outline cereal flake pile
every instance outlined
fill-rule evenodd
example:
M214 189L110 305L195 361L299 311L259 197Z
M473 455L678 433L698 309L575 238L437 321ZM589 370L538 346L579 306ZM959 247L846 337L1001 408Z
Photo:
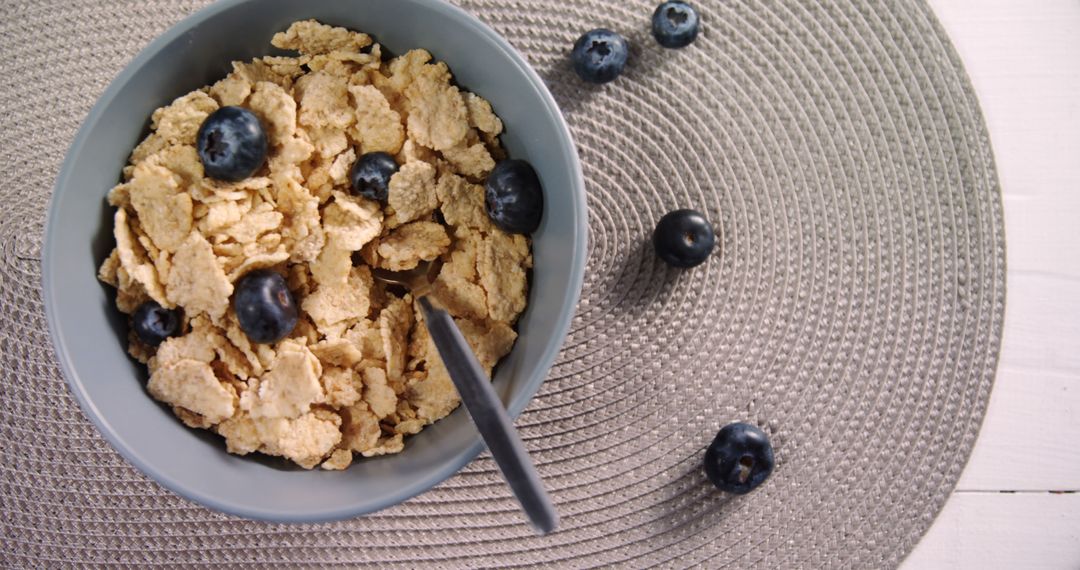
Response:
M213 85L188 93L152 114L151 133L133 150L121 184L109 191L108 202L117 208L114 221L115 249L100 268L99 279L117 288L116 306L127 315L148 299L183 312L183 332L152 349L129 334L129 353L149 367L148 393L168 405L187 426L212 430L223 436L231 454L258 452L285 457L306 468L344 469L356 452L366 457L401 452L406 437L450 413L460 401L410 295L373 280L372 269L406 270L436 258L443 263L429 295L451 313L488 373L515 343L514 323L527 304L527 271L532 262L528 238L494 228L485 211L483 181L503 153L498 138L503 126L487 101L452 84L450 70L420 49L385 62L369 35L302 20L272 38L273 45L299 54L233 63L233 72ZM231 184L206 177L194 145L198 128L208 115L223 106L242 106L254 112L265 127L270 145L267 162L254 176ZM267 267L283 275L301 310L298 325L288 337L273 344L253 344L239 327L230 299L236 281L248 272ZM391 177L386 205L350 194L348 172L360 154L377 151L393 154L401 169Z

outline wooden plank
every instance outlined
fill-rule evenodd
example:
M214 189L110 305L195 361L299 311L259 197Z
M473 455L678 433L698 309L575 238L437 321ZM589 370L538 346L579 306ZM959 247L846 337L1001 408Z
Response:
M1080 98L1080 4L1074 0L931 0L931 4L962 59L978 95L990 133L1004 195L1009 270L1051 272L1080 278L1080 238L1075 221L1080 212L1080 161Z
M1009 568L1031 570L1073 570L1080 567L1080 494L1018 493L962 493L955 493L937 520L934 526L905 561L903 568L913 570L954 569L986 569Z
M998 379L1003 386L1014 381L1008 371L1018 369L1023 371L1027 380L1022 386L1029 390L1038 390L1040 373L1055 373L1075 376L1080 375L1080 281L1049 274L1029 273L1011 271L1008 276L1004 337L1000 358Z
M991 397L990 407L972 456L957 486L961 490L1080 490L1080 405L1080 376L1012 369L999 370L998 382Z
M1009 0L931 0L931 4L964 61L978 93L994 146L1004 195L1009 270L1005 333L995 390L979 441L958 490L1039 490L1080 488L1080 451L1067 444L1080 440L1077 412L1080 408L1080 233L1075 222L1080 216L1080 160L1074 156L1080 142L1080 57L1080 2L1069 0L1042 0L1020 3Z
M1080 489L1080 373L1080 232L1076 223L1080 215L1080 161L1076 154L1080 141L1080 3L1075 0L929 0L963 60L980 100L994 148L1003 192L1009 268L1005 334L999 372L979 441L956 491L935 523L902 567L906 569L967 568L1080 568L1080 494L1048 494L1047 489ZM1029 491L1003 494L998 490Z

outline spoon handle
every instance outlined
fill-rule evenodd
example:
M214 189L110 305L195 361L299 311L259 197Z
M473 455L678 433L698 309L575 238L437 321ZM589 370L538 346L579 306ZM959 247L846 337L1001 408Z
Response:
M418 300L431 337L467 410L508 484L538 533L547 534L558 526L558 515L504 407L470 347L450 315L445 311L434 307L426 297L421 296Z

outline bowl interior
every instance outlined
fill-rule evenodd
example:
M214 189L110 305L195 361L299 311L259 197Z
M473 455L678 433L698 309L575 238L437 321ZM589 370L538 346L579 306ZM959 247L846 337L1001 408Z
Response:
M84 411L122 455L148 475L179 494L210 507L245 517L279 521L320 521L350 517L395 504L444 480L475 456L483 445L462 408L411 439L400 455L361 460L344 472L307 471L286 467L285 462L228 455L219 437L187 428L144 392L145 369L126 355L123 341L126 325L112 305L112 292L96 280L96 269L112 246L111 213L104 194L114 185L130 151L144 133L150 112L176 97L226 75L230 61L272 53L268 40L295 20L311 18L368 32L394 54L422 46L450 65L458 84L487 98L507 125L503 140L511 155L531 161L540 176L546 193L544 221L534 236L534 262L529 306L519 324L518 344L497 370L495 384L512 416L518 415L541 384L565 336L581 287L586 245L586 214L580 166L567 128L541 80L505 41L470 15L437 0L224 0L192 16L153 41L112 83L90 113L66 157L52 197L44 247L43 282L49 327L61 366Z

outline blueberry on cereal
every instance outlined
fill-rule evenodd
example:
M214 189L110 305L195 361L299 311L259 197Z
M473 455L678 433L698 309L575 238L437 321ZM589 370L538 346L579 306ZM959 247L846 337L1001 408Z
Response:
M181 320L178 311L164 308L157 302L150 300L143 303L137 308L132 317L132 325L137 338L145 345L153 347L157 346L167 338L174 336L179 332Z
M298 321L298 312L296 303L283 277L274 271L263 269L253 271L245 275L236 283L233 306L240 327L252 342L264 344L274 343L284 338L292 332Z
M381 202L385 202L388 198L390 178L398 171L398 165L393 157L385 152L372 152L364 154L357 159L350 171L350 179L353 192L363 197Z
M197 134L197 151L207 176L223 181L234 182L247 178L254 174L264 163L268 152L268 139L264 128L257 116L249 110L240 107L226 106L215 111L204 120Z
M485 182L485 202L488 215L496 226L509 233L528 234L534 232L539 226L543 210L543 194L537 174L527 161L516 159L500 161L494 168Z
M629 50L627 42L621 35L608 29L598 28L589 31L582 35L576 42L571 53L571 59L576 73L585 81L592 83L608 83L620 75L626 64Z
M699 16L695 9L687 3L680 0L670 0L660 4L656 9L652 17L652 32L654 37L661 46L668 48L681 48L687 46L695 40L699 31Z

